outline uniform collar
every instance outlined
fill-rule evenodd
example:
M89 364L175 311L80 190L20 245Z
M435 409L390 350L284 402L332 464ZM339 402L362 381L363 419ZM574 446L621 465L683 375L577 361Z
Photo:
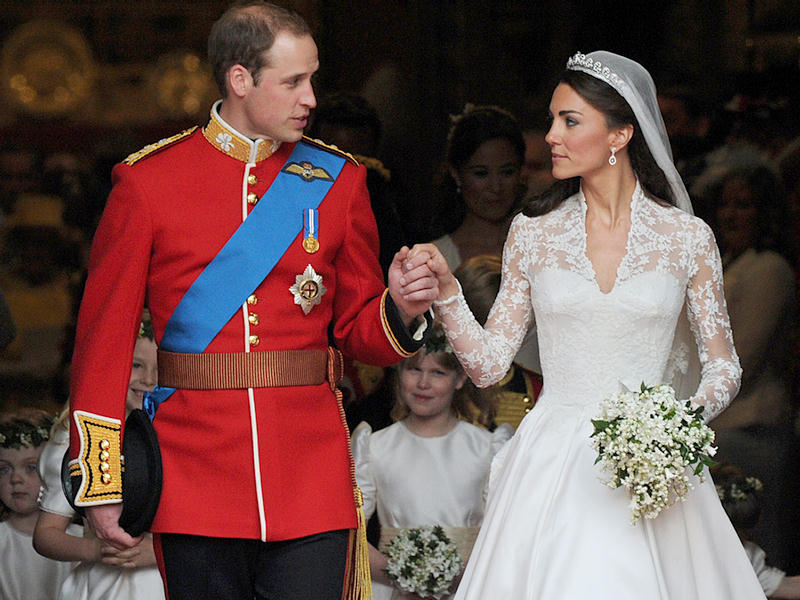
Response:
M261 139L253 140L240 133L219 116L219 109L223 100L218 100L211 108L210 120L203 129L203 134L207 141L219 151L242 162L249 163L256 163L270 157L279 147L281 142L268 139Z

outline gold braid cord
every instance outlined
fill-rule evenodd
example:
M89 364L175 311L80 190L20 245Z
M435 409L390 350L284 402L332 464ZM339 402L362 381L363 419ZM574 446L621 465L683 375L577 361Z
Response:
M336 386L335 382L331 380L331 385L336 398L343 427L346 434L351 477L357 514L358 528L350 533L347 564L342 597L343 600L370 600L372 596L368 546L366 535L366 521L363 509L363 495L356 482L355 473L355 467L351 449L349 432L342 400L342 393Z

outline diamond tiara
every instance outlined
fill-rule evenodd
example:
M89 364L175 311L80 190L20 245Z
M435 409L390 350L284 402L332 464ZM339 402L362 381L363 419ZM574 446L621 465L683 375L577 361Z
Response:
M628 84L608 67L603 66L600 61L596 61L584 54L578 52L568 59L566 68L569 70L576 70L585 72L605 81L615 89L623 96L628 90Z

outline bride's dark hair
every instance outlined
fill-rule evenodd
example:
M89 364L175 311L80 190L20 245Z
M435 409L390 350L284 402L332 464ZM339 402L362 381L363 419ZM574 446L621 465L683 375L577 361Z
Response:
M632 124L635 131L628 145L628 153L633 170L646 194L653 199L676 205L675 199L666 177L654 159L641 133L639 124L631 108L619 93L605 82L589 74L575 70L565 70L559 82L567 84L592 106L605 116L607 126L611 128ZM527 216L536 216L544 214L556 208L568 197L578 192L580 183L579 176L568 179L557 181L545 192L531 199L522 211Z

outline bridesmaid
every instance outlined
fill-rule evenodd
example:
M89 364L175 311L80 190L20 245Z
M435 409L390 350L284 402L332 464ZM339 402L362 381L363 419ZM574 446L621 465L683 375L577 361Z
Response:
M437 328L422 351L399 365L393 413L395 424L373 433L368 423L361 423L353 432L352 441L357 483L363 492L365 517L369 518L376 510L382 527L379 545L382 549L405 528L440 525L459 548L465 565L483 515L483 492L493 456L513 432L509 425L501 425L492 433L460 418L470 414L472 404L488 410L492 403L467 378L441 330ZM394 588L385 573L388 558L377 548L370 546L370 565L375 600L412 597Z

